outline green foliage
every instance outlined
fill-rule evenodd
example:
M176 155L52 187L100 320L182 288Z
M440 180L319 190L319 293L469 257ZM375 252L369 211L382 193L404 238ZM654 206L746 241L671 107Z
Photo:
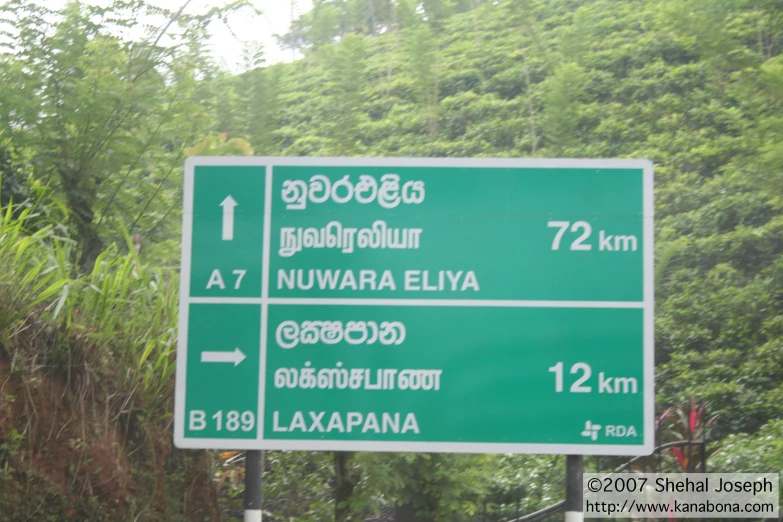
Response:
M330 49L321 51L325 54L326 89L328 93L327 109L323 115L324 120L329 123L326 126L327 135L331 137L331 143L326 152L329 155L346 156L359 153L361 148L359 127L363 119L361 108L366 85L365 74L366 65L365 54L365 41L353 33L344 37L334 50Z
M545 113L545 124L546 132L545 137L550 143L553 150L563 156L563 152L580 142L577 131L579 124L579 105L585 91L588 78L587 74L575 63L566 63L559 66L554 73L544 101Z
M331 458L329 453L321 452L267 452L263 489L264 497L272 500L267 509L275 516L293 521L330 519L334 511L329 488Z
M752 432L781 415L783 328L781 214L781 135L783 21L779 2L750 3L742 0L649 2L644 0L559 2L547 0L508 1L502 4L399 1L388 32L365 38L365 53L347 76L357 81L343 127L354 137L354 120L359 122L361 145L350 153L425 156L492 156L647 157L656 163L656 290L657 306L656 331L659 404L684 404L693 398L718 417L708 430L710 438L722 438L731 433ZM333 123L317 117L341 104L337 55L345 52L343 37L358 48L359 34L373 34L329 21L330 35L317 41L301 39L302 47L317 47L300 62L281 69L283 78L276 104L282 116L273 137L284 154L333 154L336 139ZM460 469L459 459L425 458L396 467L378 458L359 456L368 478L378 469L385 495L427 511L432 504L443 518L452 504L437 480L438 469ZM524 489L522 503L528 512L558 498L535 500L523 477L492 492L491 497L507 504L516 487ZM479 486L451 486L466 512L475 511ZM345 17L345 3L322 2L324 20L328 20L326 6ZM372 497L362 479L354 494L362 498ZM322 12L315 11L298 22L313 25Z
M0 289L3 297L0 301L0 334L6 335L20 320L28 315L39 305L48 304L59 295L61 300L66 294L70 283L67 262L67 242L56 235L54 226L50 224L41 224L35 206L24 208L15 216L13 204L0 208ZM38 228L33 233L30 228Z
M488 492L480 509L487 514L488 520L503 520L516 518L517 514L524 515L557 503L563 500L565 493L564 485L565 475L565 460L562 456L514 455L500 455L488 460L485 473L487 477L484 486ZM586 462L586 471L591 471L590 462Z
M0 130L24 151L36 179L54 183L69 211L68 215L80 247L79 266L89 270L107 238L121 241L120 222L135 232L149 229L170 214L180 186L170 178L171 171L182 162L182 143L194 140L205 120L193 117L198 110L191 97L197 65L190 57L201 50L199 42L209 21L243 5L237 2L201 17L149 6L143 2L115 2L106 8L70 1L59 13L49 13L45 8L15 0L0 6L0 15L15 20L18 29L11 43L0 48L0 82L20 89L4 89L0 96L0 105L9 109L0 113ZM170 21L161 32L146 29L144 41L130 41L117 36L118 29L143 29L136 20L144 13ZM167 29L178 21L188 30L166 35ZM165 37L174 41L171 45L161 45Z
M410 509L418 520L470 520L481 508L483 497L487 494L486 484L482 479L487 476L489 457L476 455L408 454L394 457L391 463L392 470L396 471L396 484L392 482L382 490Z
M727 437L722 443L722 451L712 460L710 472L739 473L759 472L774 473L783 473L783 421L775 420L764 426L752 436L734 434Z
M9 140L3 140L0 133L0 206L4 206L14 202L18 203L23 202L32 197L31 191L26 174L17 164L17 159L13 157L13 152L9 146Z
M435 132L436 118L435 108L437 104L436 73L435 65L437 53L435 40L428 25L418 24L406 31L404 43L404 49L407 60L407 65L412 81L412 86L419 105L423 108L425 116L425 123L430 134Z
M84 335L101 346L100 361L108 366L118 364L125 370L116 378L129 389L138 388L148 413L152 415L165 415L172 391L174 348L177 332L177 278L174 272L144 266L136 252L121 256L114 247L98 255L91 273L71 278L68 251L73 242L56 234L53 225L39 225L33 233L28 229L42 218L37 206L26 207L15 218L12 205L8 205L0 215L0 280L3 290L0 300L0 331L9 338L19 334L14 328L23 325L26 317L37 314L61 324L75 334Z
M0 203L0 329L5 345L16 341L27 318L39 317L67 337L46 360L61 369L89 362L98 381L115 385L126 404L113 406L168 436L176 323L177 277L173 269L178 255L181 164L186 154L206 154L554 157L645 157L654 161L656 176L656 346L658 404L687 404L693 399L717 417L707 430L708 438L723 441L713 466L722 470L778 470L783 410L783 93L783 6L779 0L503 0L320 0L281 37L285 45L303 51L303 60L264 67L263 51L256 43L245 46L242 74L232 76L214 66L203 49L208 23L243 3L195 16L122 0L100 8L71 1L60 13L14 0L0 8L3 17L15 20L12 44L0 48L0 83L14 87L0 90ZM268 510L282 520L328 520L341 508L358 520L399 505L412 517L430 520L508 519L562 499L562 459L556 457L355 454L341 470L329 453L268 452L264 487ZM164 24L139 42L118 37L117 26L132 28L139 13L157 14ZM352 487L348 500L335 503L335 492L345 471ZM170 466L207 466L178 457ZM678 461L669 456L665 465L677 470ZM242 486L232 488L235 503Z

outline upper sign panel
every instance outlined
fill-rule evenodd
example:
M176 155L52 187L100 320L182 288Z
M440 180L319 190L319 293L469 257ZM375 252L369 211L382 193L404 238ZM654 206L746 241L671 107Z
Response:
M635 168L540 168L413 166L405 167L306 165L273 167L273 186L270 297L361 297L435 299L643 301L644 164Z

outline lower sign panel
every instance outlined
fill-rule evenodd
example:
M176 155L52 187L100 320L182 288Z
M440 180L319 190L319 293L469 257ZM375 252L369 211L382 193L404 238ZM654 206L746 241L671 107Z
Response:
M265 438L282 440L387 441L519 444L605 444L639 446L644 444L643 309L563 309L439 307L423 309L414 307L292 306L270 306L265 399Z
M190 305L185 440L177 440L182 447L406 451L506 452L608 454L644 454L653 447L652 430L644 421L652 417L652 359L644 360L644 308L528 308L522 307L297 305L269 304L265 348L249 332L260 332L260 305ZM204 362L204 354L213 350L213 339L221 339L224 355L210 354L207 359L225 357L225 362ZM227 359L236 345L245 357L238 364Z

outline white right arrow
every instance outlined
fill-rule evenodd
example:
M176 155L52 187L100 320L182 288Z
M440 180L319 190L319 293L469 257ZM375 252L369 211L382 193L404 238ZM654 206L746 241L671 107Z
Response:
M228 195L220 204L223 208L222 236L222 240L233 240L234 234L234 210L238 203L233 199L231 195Z
M233 351L229 352L211 351L206 351L201 353L201 362L214 363L233 363L235 367L242 362L246 357L244 353L238 347Z

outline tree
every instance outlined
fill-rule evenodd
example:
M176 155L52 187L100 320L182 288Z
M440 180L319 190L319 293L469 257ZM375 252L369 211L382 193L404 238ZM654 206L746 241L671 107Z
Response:
M345 36L337 47L326 56L326 69L328 82L329 102L325 117L327 134L332 144L330 148L333 154L342 155L354 154L362 148L359 133L359 126L362 119L361 108L363 101L366 84L365 72L366 66L364 40L356 35L350 34Z
M550 86L544 101L545 105L545 125L547 141L551 144L553 150L561 154L580 140L577 132L579 121L579 102L584 92L587 81L587 77L583 70L576 63L566 63L559 66L550 80Z
M424 110L424 121L429 134L435 134L437 127L438 90L437 85L437 53L435 39L428 24L419 23L413 27L404 31L403 38L408 66L415 87L418 100Z
M23 173L22 169L17 165L11 149L7 140L0 140L0 208L4 207L12 202L16 204L23 202L31 196L31 192Z
M275 144L274 131L278 124L281 71L281 67L262 67L265 61L260 45L251 44L244 52L243 70L238 79L237 92L241 101L236 130L238 134L252 140L256 153L260 155L268 154L274 150Z
M201 37L210 19L242 6L239 2L203 17L184 14L186 3L177 12L153 8L142 2L126 3L119 0L106 9L71 1L58 14L15 0L3 6L2 12L16 19L19 28L15 45L5 47L5 60L13 63L0 71L2 82L24 86L13 98L19 109L7 114L1 124L14 143L28 152L36 177L54 181L63 195L80 246L79 265L88 270L104 245L98 225L108 213L132 211L147 197L157 197L168 176L158 177L154 171L181 158L181 148L193 128L177 118L187 116L192 110L187 104L189 69L185 51ZM123 40L112 31L114 20L127 29L140 12L152 12L163 16L166 22L143 42ZM160 44L167 32L175 41L166 47ZM135 201L125 198L127 189L134 190ZM132 187L125 185L130 179L143 181ZM180 25L186 29L177 34L169 30ZM134 225L144 218L137 215Z
M522 39L522 46L521 55L523 63L523 69L525 81L525 90L528 113L531 147L531 155L535 157L538 147L537 122L535 104L533 95L527 47L528 42L532 41L533 52L541 50L537 43L537 36L535 32L536 24L531 1L512 0L506 4L511 19L519 28Z

